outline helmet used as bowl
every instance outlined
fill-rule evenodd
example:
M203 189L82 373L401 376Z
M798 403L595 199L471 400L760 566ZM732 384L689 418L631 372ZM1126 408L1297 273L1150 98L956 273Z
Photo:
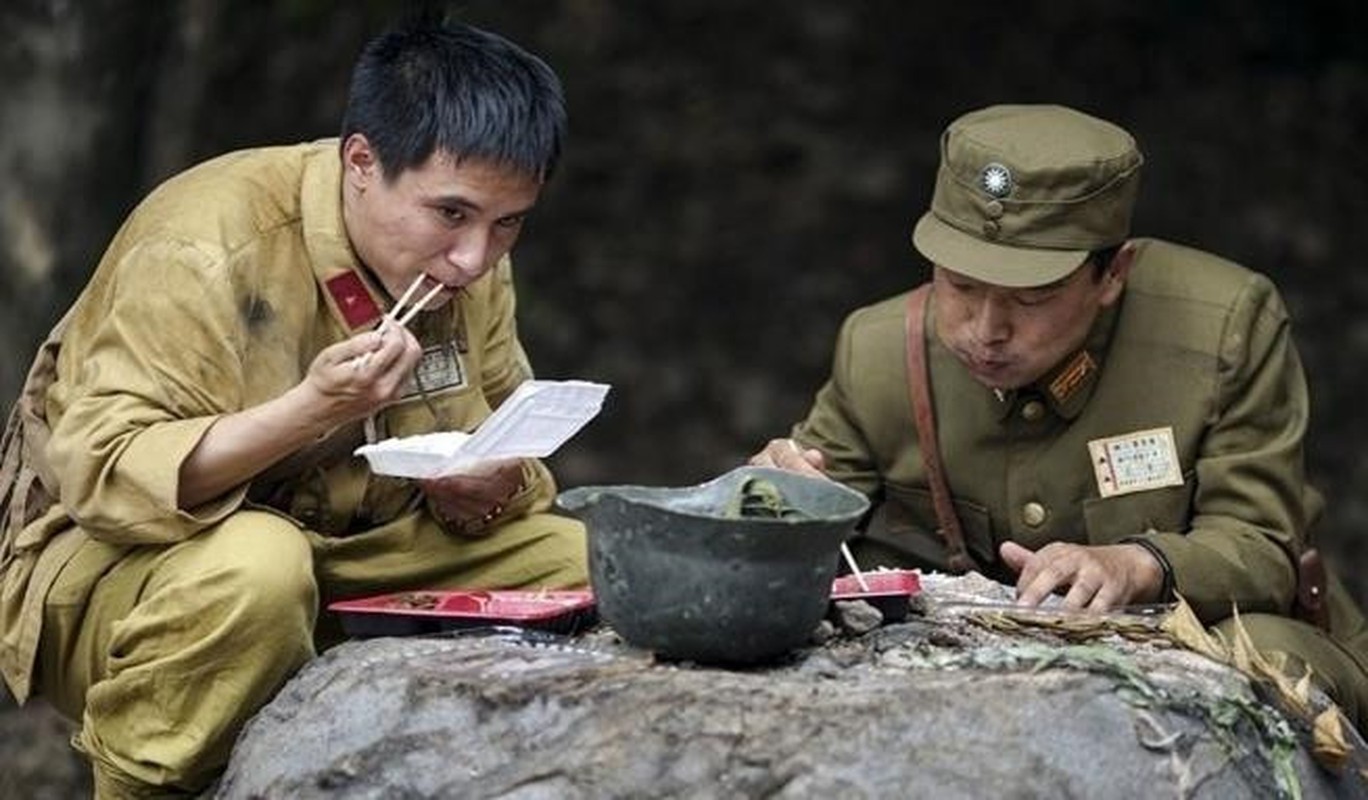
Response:
M867 497L832 481L763 467L742 467L693 487L585 486L561 493L556 503L586 523L590 579L600 615L627 643L653 651L661 657L708 663L748 664L775 658L803 645L826 612L841 545L870 506Z

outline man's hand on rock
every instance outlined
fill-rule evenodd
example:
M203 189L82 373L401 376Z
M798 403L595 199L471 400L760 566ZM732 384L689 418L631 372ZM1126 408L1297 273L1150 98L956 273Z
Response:
M1153 602L1158 599L1163 583L1163 569L1154 556L1142 546L1134 544L1092 546L1055 542L1033 551L1014 542L1004 542L999 549L1003 561L1019 575L1016 586L1018 605L1037 606L1052 593L1063 592L1065 608L1105 611L1132 604Z

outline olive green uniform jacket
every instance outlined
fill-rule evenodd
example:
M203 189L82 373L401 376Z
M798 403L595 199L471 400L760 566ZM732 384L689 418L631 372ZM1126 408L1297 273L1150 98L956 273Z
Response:
M356 260L343 226L339 145L334 139L307 144L236 152L202 164L161 185L136 209L120 230L82 294L35 366L19 416L7 432L4 467L18 480L8 498L0 485L3 537L0 541L0 671L18 699L28 696L47 588L83 543L92 538L111 545L104 563L81 562L91 587L129 546L181 542L245 506L269 508L325 535L344 535L394 520L426 502L414 482L373 476L352 450L364 440L449 429L470 430L531 374L513 322L515 299L507 260L469 288L457 301L418 317L411 326L426 352L402 400L365 425L346 426L223 497L187 512L177 507L179 466L218 417L276 398L301 380L320 349L375 326L388 300ZM528 462L525 490L506 505L511 516L548 505L556 490L544 466Z
M1033 385L998 396L975 381L936 338L931 312L924 333L943 464L970 554L983 572L1010 583L1016 581L998 560L997 544L1011 540L1033 549L1054 541L1099 545L1139 538L1151 543L1171 565L1176 588L1207 623L1230 616L1233 602L1243 612L1289 613L1297 586L1295 564L1322 503L1303 478L1303 443L1308 417L1307 389L1284 307L1273 285L1262 276L1205 253L1160 241L1142 240L1120 304L1102 313L1085 344L1086 356L1077 354ZM858 310L847 319L839 337L832 373L794 438L825 453L830 475L883 503L861 545L867 557L941 570L948 568L913 424L905 362L905 295ZM1103 497L1089 442L1170 428L1182 483Z

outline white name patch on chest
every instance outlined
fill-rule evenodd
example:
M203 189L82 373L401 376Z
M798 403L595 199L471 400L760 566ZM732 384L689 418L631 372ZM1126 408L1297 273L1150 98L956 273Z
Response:
M450 342L425 348L421 359L417 365L411 378L407 380L401 390L401 396L405 398L413 396L422 391L432 393L451 389L464 388L466 384L466 373L461 355L454 342Z
M1182 485L1183 481L1172 428L1163 427L1089 441L1088 447L1096 477L1099 494L1103 498L1164 487Z

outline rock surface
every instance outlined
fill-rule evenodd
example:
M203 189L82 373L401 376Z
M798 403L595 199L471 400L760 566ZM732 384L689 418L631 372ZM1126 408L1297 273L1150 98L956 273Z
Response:
M23 707L17 707L0 682L0 798L23 798L27 800L63 800L90 795L90 765L67 743L75 728L43 701L35 699Z
M573 640L507 630L444 637L355 641L335 649L305 668L247 727L218 790L217 797L462 797L551 798L654 796L691 797L1239 797L1368 797L1360 771L1352 766L1336 776L1316 765L1298 739L1299 725L1258 700L1239 673L1155 639L1135 642L1113 635L1082 641L1042 627L1005 631L933 599L921 613L861 636L841 635L771 666L743 671L661 663L601 630Z

